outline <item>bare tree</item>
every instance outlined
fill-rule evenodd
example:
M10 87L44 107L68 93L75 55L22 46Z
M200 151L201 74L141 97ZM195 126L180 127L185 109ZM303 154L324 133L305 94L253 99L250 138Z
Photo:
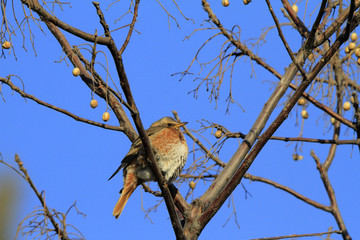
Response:
M328 173L339 145L351 145L360 147L360 113L358 95L360 88L357 79L359 74L360 54L357 37L353 32L359 24L360 16L359 10L360 1L321 1L317 5L308 1L299 2L307 7L303 18L298 15L298 7L287 0L282 0L280 5L273 6L269 0L264 1L273 20L271 24L264 22L262 27L267 27L259 38L250 40L241 40L242 23L223 24L222 20L207 0L201 0L202 10L206 15L204 22L187 38L191 39L195 33L200 32L210 36L198 49L188 68L175 74L180 80L191 79L198 84L191 92L197 97L202 88L208 91L210 100L218 104L221 91L225 83L229 84L226 111L230 112L230 106L235 103L240 106L247 103L238 102L231 85L234 80L240 60L249 61L252 67L250 73L255 75L255 67L266 71L279 81L275 83L270 96L247 133L230 131L223 123L216 123L210 120L202 120L200 129L191 130L184 126L184 131L193 142L194 160L177 181L181 183L189 183L189 193L184 198L175 186L165 181L156 163L131 89L137 86L133 80L128 78L123 60L123 53L132 42L136 28L136 23L141 17L139 13L140 0L130 1L129 6L118 16L119 20L123 14L130 16L129 22L120 27L108 23L106 13L100 3L92 2L99 21L98 27L103 29L88 33L61 20L57 15L60 10L65 10L70 3L55 1L21 0L21 4L14 1L1 1L2 21L0 38L3 45L2 57L8 51L12 51L15 58L17 49L13 43L15 38L23 37L25 50L25 40L29 39L36 53L32 28L37 26L42 31L52 34L63 50L61 61L69 61L74 67L73 74L79 77L91 91L106 102L118 121L118 127L84 118L42 100L26 92L23 86L15 85L13 79L20 79L25 86L26 76L9 75L0 77L0 82L25 98L82 122L106 129L123 132L132 143L139 135L145 148L149 162L156 176L161 193L153 191L146 185L142 185L146 191L164 199L171 221L173 229L177 239L197 239L206 226L244 178L271 185L322 211L330 213L337 223L338 230L265 238L261 239L277 239L338 234L347 240L351 238L342 216ZM303 159L297 147L304 142L329 145L327 157L320 160L315 151L310 152L331 205L324 205L286 186L269 179L246 173L259 154L270 141L296 142L293 157L294 161ZM273 136L297 104L300 106L302 124L309 117L306 108L310 103L321 111L324 117L320 124L327 125L331 117L333 137L329 139L303 137L301 131L298 137ZM285 70L282 75L273 64L279 59L279 55L266 62L257 50L265 43L269 33L276 31L280 40L291 61L284 66ZM44 209L42 215L49 218L54 232L62 239L68 239L64 217L58 220L64 224L59 225L53 215L58 216L57 212L51 213L23 167L21 162L17 156L16 161L23 176L33 189L40 200ZM224 146L233 138L242 140L230 159L222 159L219 154ZM219 54L202 62L200 56L215 39L221 45ZM198 181L211 182L206 191L199 197L190 202L187 201ZM110 84L108 75L109 71L105 60L98 61L99 55L106 55L106 60L114 63L117 75ZM301 46L294 50L287 36L289 27L295 29L297 33L296 40ZM354 134L354 139L340 139L340 128L349 128ZM158 2L165 12L171 22L179 23L170 10ZM173 1L174 7L180 16L189 21L193 21L183 14L179 2ZM244 7L257 14L250 1L244 0ZM344 118L344 111L353 110L353 119ZM75 38L83 43L72 47L69 38ZM205 139L209 133L215 135L216 141ZM121 29L128 29L125 35L114 34ZM107 8L113 8L120 1L113 1ZM105 68L106 76L99 74L99 68ZM24 9L21 16L15 14L18 8ZM172 112L177 121L181 121L177 112ZM221 0L225 7L229 5L228 0ZM104 121L108 121L107 110L103 117ZM276 113L275 108L280 106L282 111ZM269 120L271 115L276 115L273 121ZM350 37L350 44L345 46ZM135 127L131 123L131 117Z

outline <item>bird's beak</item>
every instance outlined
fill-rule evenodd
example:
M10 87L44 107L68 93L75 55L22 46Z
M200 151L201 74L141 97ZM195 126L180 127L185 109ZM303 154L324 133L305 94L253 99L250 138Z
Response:
M179 123L175 126L178 128L179 128L187 124L189 122L181 122L183 123Z

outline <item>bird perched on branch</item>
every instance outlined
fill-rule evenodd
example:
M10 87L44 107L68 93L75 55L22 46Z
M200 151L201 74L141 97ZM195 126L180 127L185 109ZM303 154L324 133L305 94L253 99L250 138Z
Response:
M180 130L180 127L184 126L188 122L180 123L176 122L172 117L164 117L152 124L146 131L148 135L155 159L166 180L171 181L178 177L184 166L188 155L188 147L184 136ZM137 138L133 143L129 151L122 161L120 166L109 179L109 180L113 177L123 168L124 187L121 191L121 195L113 211L113 215L117 218L119 217L130 196L140 184L149 181L156 181L155 175L149 166L146 158L146 154L141 139Z

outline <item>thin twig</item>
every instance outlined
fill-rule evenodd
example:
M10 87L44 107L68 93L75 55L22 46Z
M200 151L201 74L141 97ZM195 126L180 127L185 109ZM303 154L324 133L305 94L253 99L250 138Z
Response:
M222 167L225 167L225 163L222 161L216 156L211 153L211 151L206 148L189 130L186 126L183 126L183 128L185 132L190 138L194 140L195 143L206 153L206 157L208 157L214 160L216 164ZM175 119L181 122L181 121L179 117L177 112L176 111L172 111L172 112L174 115Z
M20 159L18 155L16 153L15 158L15 162L17 163L20 170L24 175L26 180L29 184L38 198L44 208L45 214L50 220L54 228L55 233L59 235L59 237L63 240L69 240L69 239L66 232L61 229L50 212L50 211L46 205L45 200L42 195L37 189L35 185L29 175L27 171L23 165L23 163Z
M281 29L281 27L277 18L274 12L271 4L269 0L266 0L267 5L274 21L279 34L280 38L282 41L292 61L296 66L300 72L304 79L307 79L305 70L301 67L295 58L293 53L288 44L285 38Z
M284 239L291 238L291 239L303 237L320 236L327 234L340 234L343 232L339 230L334 230L336 231L323 232L319 233L303 234L295 234L283 236L271 237L262 238L250 239L253 240L273 240Z
M305 45L305 49L307 49L307 50L312 48L314 43L315 35L318 29L318 27L321 21L322 17L324 13L324 10L326 6L327 0L323 0L319 10L319 12L315 21L312 27L312 29L307 40Z
M290 188L273 181L265 178L256 176L246 173L243 177L252 181L257 181L265 183L270 185L274 187L282 190L292 195L302 201L314 207L322 210L327 212L331 212L332 208L328 206L321 204L315 201L304 196Z
M74 27L63 22L53 15L47 12L41 5L37 0L21 0L21 2L33 10L43 18L52 23L56 26L78 37L90 42L94 42L96 38L95 35L84 32ZM110 42L110 38L106 37L97 37L97 41L99 44L106 45Z
M338 226L342 232L343 239L346 240L350 240L352 239L349 234L346 227L340 212L337 202L334 189L333 188L330 182L327 172L323 167L319 159L313 150L311 150L311 155L315 161L316 163L317 168L320 174L321 179L324 185L326 191L330 200L331 212L335 219L338 225Z
M129 30L126 38L119 52L120 55L122 55L126 48L129 42L132 35L135 24L137 19L138 13L138 11L140 0L135 0L135 3L133 17L132 22L130 24Z
M56 111L64 114L72 118L77 121L83 122L88 124L106 129L118 131L124 131L124 127L116 126L109 125L97 122L84 118L78 116L64 109L55 106L45 102L39 99L32 95L26 93L19 88L17 87L11 82L10 77L6 78L0 78L0 82L4 83L10 87L10 88L18 93L23 97L34 101L39 104Z
M303 142L315 143L326 144L346 145L358 145L360 144L360 140L359 139L353 140L345 140L325 139L316 139L312 138L296 137L284 137L272 136L271 135L270 140L276 140L288 142L294 141ZM236 133L228 132L230 133L225 133L224 136L228 138L244 138L245 136L244 134L240 132Z
M162 192L157 191L153 191L149 186L144 183L141 184L145 192L147 192L157 197L162 197L164 196L160 193Z

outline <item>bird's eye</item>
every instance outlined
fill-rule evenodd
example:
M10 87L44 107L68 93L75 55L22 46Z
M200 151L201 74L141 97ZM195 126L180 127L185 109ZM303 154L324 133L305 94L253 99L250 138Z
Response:
M172 123L171 123L166 124L170 127L171 125L172 127Z

